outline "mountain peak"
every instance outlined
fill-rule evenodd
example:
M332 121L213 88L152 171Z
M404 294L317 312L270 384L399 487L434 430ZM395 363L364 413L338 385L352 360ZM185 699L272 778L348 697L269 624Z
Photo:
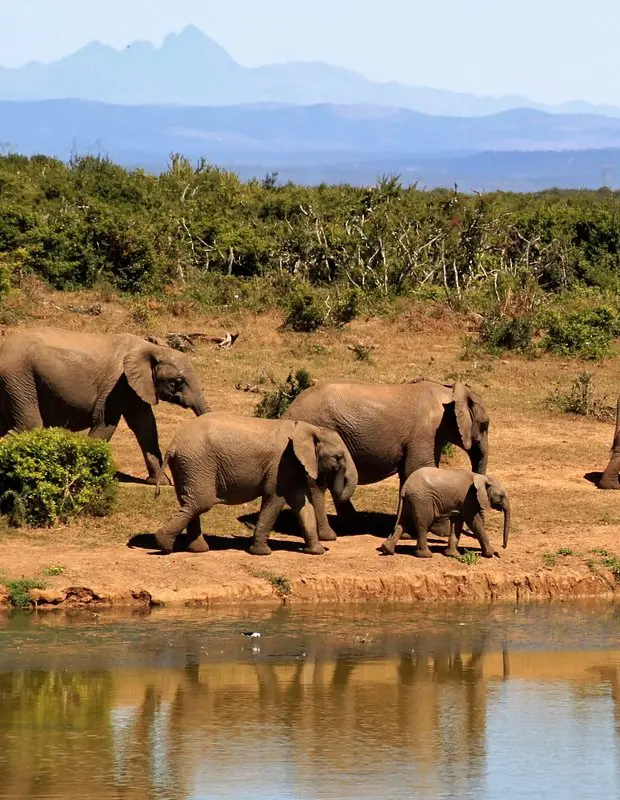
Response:
M196 26L190 24L177 33L168 34L161 45L160 52L174 58L194 58L207 63L211 68L216 69L224 67L234 67L239 66L225 49Z

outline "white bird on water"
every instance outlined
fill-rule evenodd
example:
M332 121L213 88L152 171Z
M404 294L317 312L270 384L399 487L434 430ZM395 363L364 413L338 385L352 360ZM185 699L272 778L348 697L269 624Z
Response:
M261 637L261 633L259 632L242 632L242 635L249 638L259 638Z

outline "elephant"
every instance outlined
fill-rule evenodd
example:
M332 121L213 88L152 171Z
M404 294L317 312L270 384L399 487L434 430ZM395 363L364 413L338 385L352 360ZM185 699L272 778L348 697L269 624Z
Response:
M443 445L450 442L467 450L473 471L486 473L488 454L488 435L489 417L480 397L463 383L443 384L429 379L417 378L409 383L397 384L378 384L357 382L327 382L308 388L297 397L283 414L283 418L303 421L333 429L342 437L357 467L360 484L372 484L398 473L401 488L411 473L422 467L439 465ZM319 538L324 541L334 540L336 535L329 525L323 496L317 505ZM337 515L352 523L355 510L351 502L345 502L334 497Z
M188 422L178 431L165 456L160 478L169 464L180 509L155 534L157 545L165 554L180 549L196 552L208 551L208 545L201 532L200 514L208 512L215 504L239 505L261 497L262 503L249 552L253 555L269 555L268 536L285 502L290 505L300 522L306 545L303 552L318 556L325 552L318 539L315 505L318 496L327 487L344 502L351 497L357 485L357 471L344 443L338 434L325 428L290 420L253 418L222 412L212 412L205 416Z
M379 548L382 553L392 556L404 528L417 540L415 555L422 558L431 558L432 554L427 543L427 533L435 520L449 515L451 525L450 536L446 555L458 557L458 543L464 522L468 524L480 543L483 557L490 558L498 553L491 548L484 524L484 509L492 508L504 512L503 548L507 548L509 535L511 510L508 495L500 482L490 476L478 474L468 470L447 470L434 467L424 467L411 474L405 483L401 492L401 505L394 532Z
M616 414L616 422L613 442L608 463L599 481L599 488L605 490L616 490L620 489L619 475L620 471L620 396L617 401Z
M191 410L198 416L209 411L200 383L187 357L171 348L159 346L132 334L95 334L51 328L36 328L9 333L0 345L0 434L43 427L63 427L73 431L88 430L91 437L110 440L122 416L136 437L142 451L148 473L147 483L155 484L162 460L152 406L163 400Z

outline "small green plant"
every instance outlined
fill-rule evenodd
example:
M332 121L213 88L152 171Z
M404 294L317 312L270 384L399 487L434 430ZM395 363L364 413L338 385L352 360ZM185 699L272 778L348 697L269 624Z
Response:
M9 516L10 525L52 526L58 521L64 522L82 513L104 516L111 510L116 497L117 483L109 444L100 440L92 439L61 429L47 428L6 436L0 442L0 511Z
M466 549L464 553L458 556L458 561L469 566L477 564L480 558L480 554L474 551L468 550Z
M571 556L574 554L572 549L567 547L558 548L557 555L562 556Z
M613 556L606 556L603 561L603 565L612 572L616 581L620 581L620 558Z
M547 399L547 405L564 413L570 413L585 416L590 416L602 420L612 419L613 415L603 399L599 398L595 391L592 380L592 373L586 371L581 373L574 379L568 392L562 392L557 388Z
M289 580L284 576L278 575L267 570L256 570L251 573L256 577L261 578L269 582L279 596L283 597L288 595L291 590L291 585Z
M556 312L549 315L547 322L548 331L543 343L544 347L550 352L565 356L580 356L587 359L598 360L609 355L611 341L620 331L620 319L617 311L605 306L601 306L596 308L567 314L563 316Z
M44 589L46 585L42 582L34 579L23 578L15 580L3 580L2 582L9 592L9 598L13 606L19 608L25 608L29 606L31 601L29 592L33 589Z
M284 382L280 383L272 379L275 389L265 394L255 409L254 416L272 419L279 419L296 397L303 391L311 386L313 382L310 373L303 368L289 374Z
M447 442L442 445L441 455L444 460L449 461L456 453L456 448L454 444L450 442Z
M312 332L323 326L331 326L340 327L354 320L359 312L359 292L355 290L347 290L340 296L333 297L329 294L324 295L320 292L310 287L298 290L292 294L288 302L285 326L297 332Z
M356 360L366 362L371 362L371 356L372 348L360 342L355 344L348 347L353 353Z
M532 341L535 331L533 320L529 317L505 318L494 314L484 317L480 330L480 342L489 350L493 352L500 352L506 350L517 352L526 352L532 348Z
M541 557L544 565L550 568L556 566L557 562L557 558L556 554L549 552L543 552Z
M593 554L605 557L607 557L611 555L607 550L599 548L593 548L589 551Z
M46 576L59 576L63 574L65 570L65 567L61 565L55 565L44 569L43 572Z

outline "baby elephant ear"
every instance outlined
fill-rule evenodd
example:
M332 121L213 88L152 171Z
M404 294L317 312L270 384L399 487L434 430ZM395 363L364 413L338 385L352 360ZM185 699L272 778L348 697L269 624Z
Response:
M490 509L491 506L488 495L489 482L485 475L474 474L474 479L473 483L476 489L478 501L482 509Z
M311 426L302 422L297 422L291 437L294 453L309 477L313 480L317 480L318 476L318 461L316 452L316 448L318 441L318 436L316 430Z
M146 348L135 348L125 355L123 365L125 374L128 382L131 387L141 399L151 405L157 405L158 399L155 388L153 372L157 362L152 353Z

